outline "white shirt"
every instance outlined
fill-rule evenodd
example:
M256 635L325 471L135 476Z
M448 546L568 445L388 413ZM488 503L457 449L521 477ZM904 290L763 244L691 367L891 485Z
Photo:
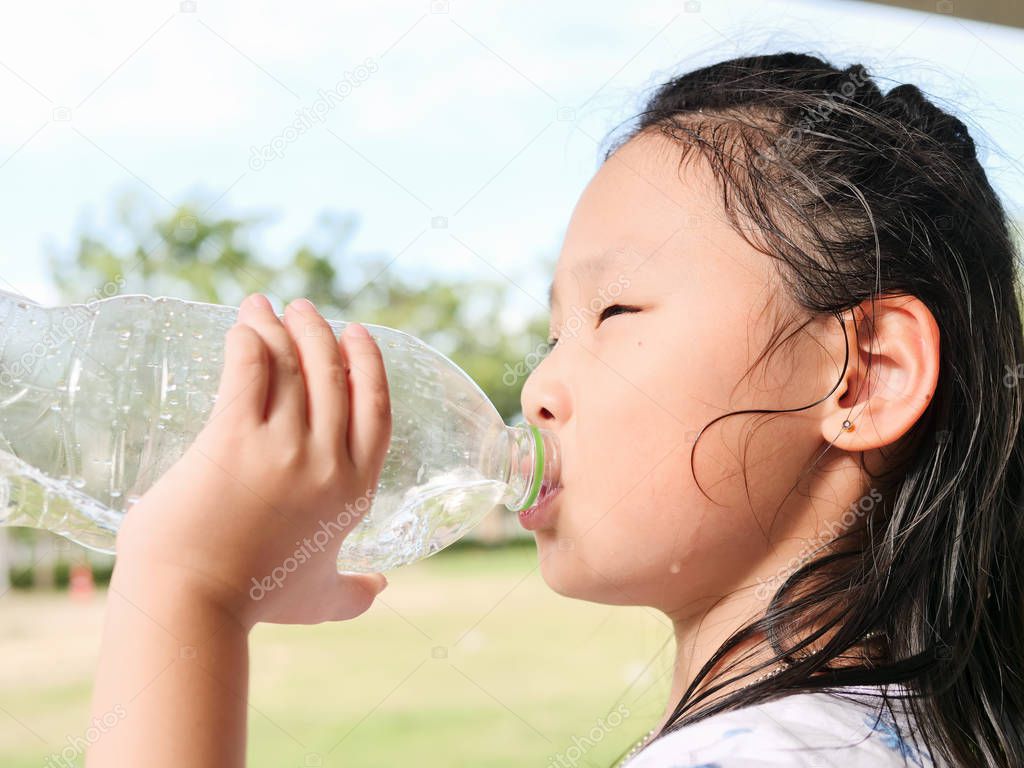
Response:
M890 699L892 712L876 697L861 694L880 692L882 686L861 685L836 688L834 692L803 692L713 715L657 739L626 764L630 768L765 768L780 766L799 768L895 768L900 767L939 768L913 729L907 703L895 698ZM907 690L898 684L889 685L890 696L904 695ZM838 697L857 696L856 702Z

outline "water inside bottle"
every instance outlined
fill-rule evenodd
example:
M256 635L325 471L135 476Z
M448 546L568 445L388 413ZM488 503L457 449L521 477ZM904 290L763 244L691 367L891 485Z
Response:
M359 525L346 537L339 554L339 568L350 571L368 571L383 570L433 554L459 538L479 521L479 510L494 508L509 495L509 487L504 483L488 479L471 468L464 467L453 471L439 474L422 484L409 489L401 496L379 495L367 516L373 518L368 526Z
M78 490L65 478L52 478L35 467L0 448L0 523L11 525L23 525L46 529L98 550L108 552L113 551L120 516L88 495Z
M338 559L339 570L365 572L390 569L437 552L458 539L477 522L477 515L467 514L467 510L490 509L500 504L509 491L507 484L487 479L467 468L437 476L428 482L410 489L402 497L381 494L364 517L363 523L375 523L373 529L360 523L349 532L342 544ZM68 481L53 478L5 451L0 451L0 520L12 525L22 524L45 528L102 551L112 551L121 516L88 496L69 487Z

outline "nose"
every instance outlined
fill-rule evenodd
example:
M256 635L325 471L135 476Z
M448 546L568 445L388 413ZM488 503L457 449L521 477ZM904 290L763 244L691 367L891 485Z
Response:
M540 428L556 430L567 423L572 414L572 400L568 384L559 374L549 357L543 361L531 372L524 385L521 394L521 405L524 419Z

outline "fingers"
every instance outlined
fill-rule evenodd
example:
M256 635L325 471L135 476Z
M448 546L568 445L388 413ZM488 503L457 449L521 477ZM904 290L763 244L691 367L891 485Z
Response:
M271 358L269 391L267 397L267 422L300 425L306 425L306 394L299 356L291 335L274 312L267 298L257 293L249 296L241 303L238 319L250 326L260 335L268 350Z
M390 398L386 372L380 348L364 327L357 323L350 323L345 328L341 336L345 354L349 363L350 396L348 442L350 455L355 466L369 472L376 478L382 466L390 442L392 421Z
M266 399L266 420L288 419L326 435L344 435L348 455L353 465L377 478L390 443L392 423L391 404L386 372L380 348L363 326L350 322L337 342L330 327L313 307L307 314L292 304L286 314L286 326L277 318L265 297L254 293L242 303L238 318L259 333L271 356L270 377ZM349 369L347 380L344 374L346 363Z
M249 420L254 423L263 420L269 383L268 353L261 338L250 326L239 322L229 329L225 338L224 363L216 398L209 421L228 411L232 412L231 420Z
M347 362L331 327L313 305L305 299L298 299L286 307L285 323L295 339L305 379L309 425L318 444L348 453L346 438L348 425L349 403L348 379L345 369Z

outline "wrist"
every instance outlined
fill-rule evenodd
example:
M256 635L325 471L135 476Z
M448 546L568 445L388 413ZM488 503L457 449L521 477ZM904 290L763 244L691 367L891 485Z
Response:
M231 587L183 565L119 555L116 559L110 583L110 591L123 598L179 636L175 626L186 632L189 628L216 624L227 630L247 635L255 623L246 610L247 597Z

